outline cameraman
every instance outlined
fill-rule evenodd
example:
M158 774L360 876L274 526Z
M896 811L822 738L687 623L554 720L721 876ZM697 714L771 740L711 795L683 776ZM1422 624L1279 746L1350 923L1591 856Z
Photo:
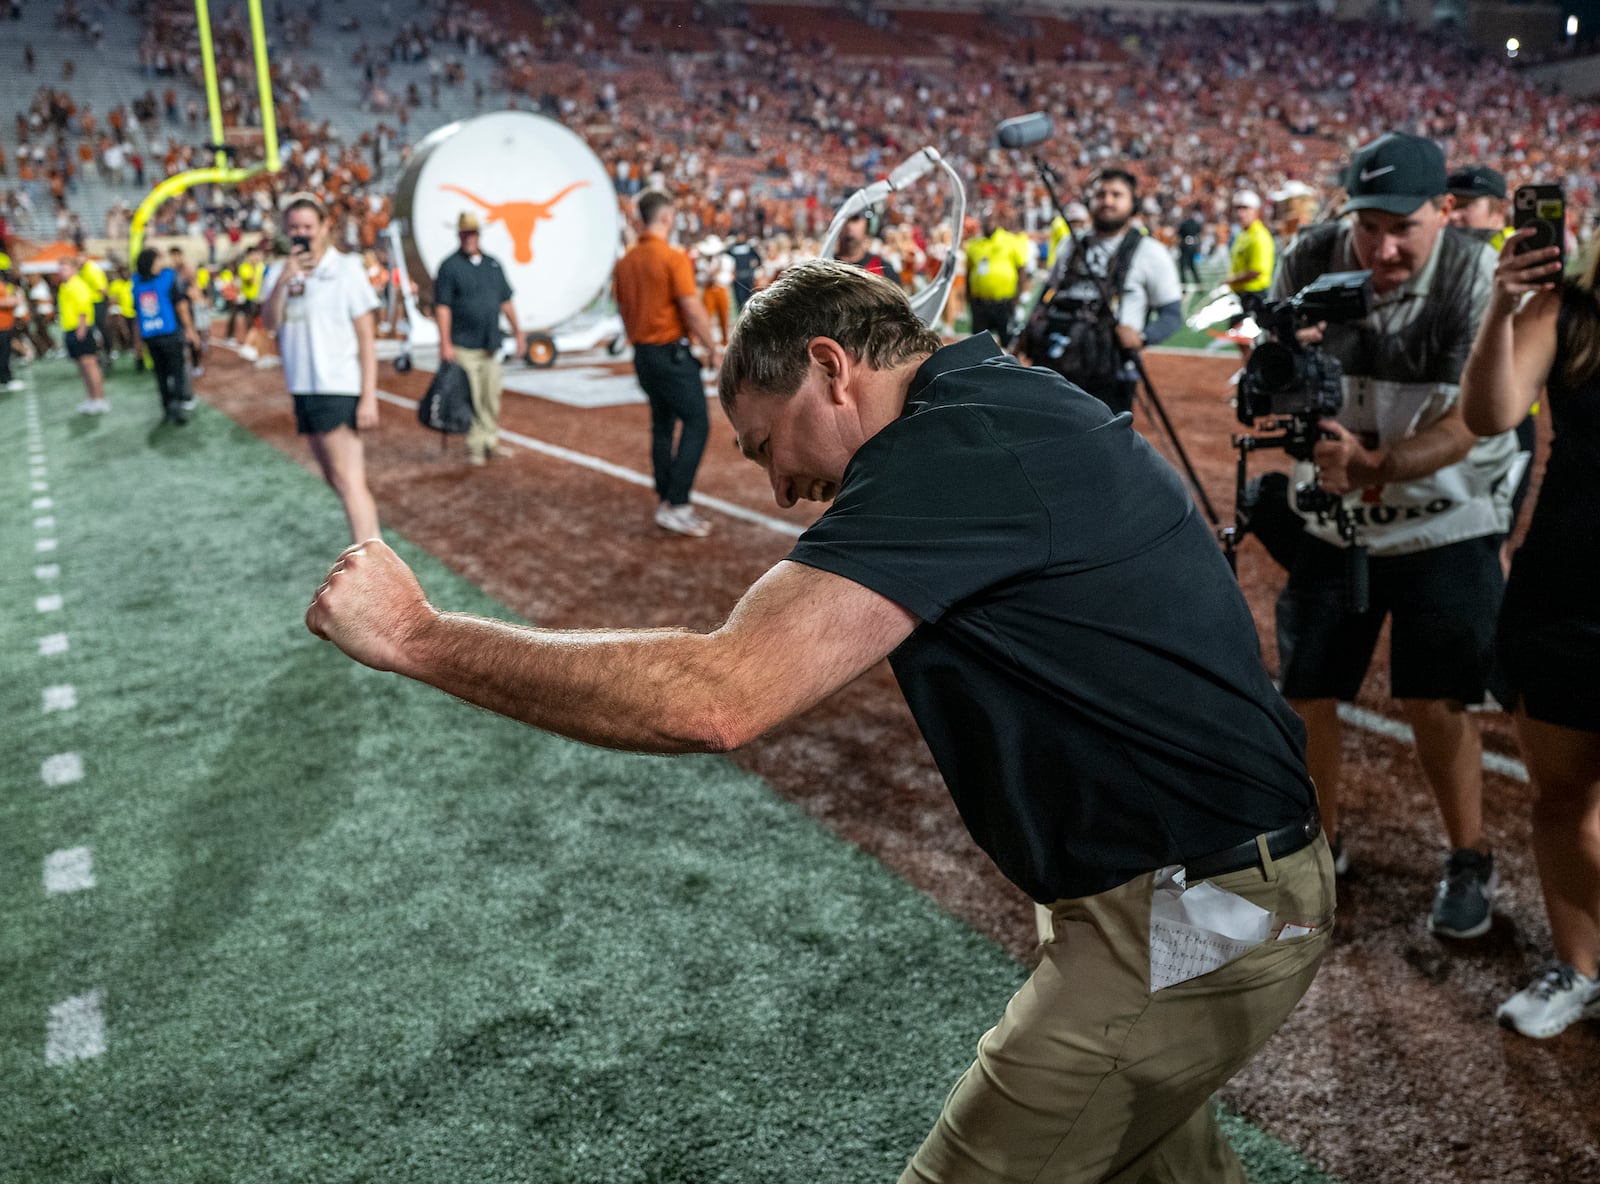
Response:
M1173 255L1160 243L1129 224L1138 206L1138 182L1133 173L1110 167L1099 172L1090 196L1091 233L1067 238L1061 244L1045 290L1029 318L1019 350L1033 364L1048 367L1107 404L1114 413L1130 412L1138 378L1130 355L1173 334L1182 324L1182 289Z
M1392 132L1356 150L1346 178L1348 218L1303 229L1286 251L1271 295L1282 300L1325 273L1370 269L1375 298L1371 312L1360 320L1305 329L1301 339L1320 342L1343 367L1343 406L1336 419L1323 419L1313 458L1318 484L1326 494L1340 495L1370 556L1370 609L1350 613L1344 591L1345 557L1336 524L1310 515L1276 608L1283 691L1308 726L1307 758L1341 871L1345 864L1337 833L1342 732L1336 703L1356 698L1385 616L1392 616L1391 686L1414 730L1419 761L1440 808L1451 849L1429 920L1432 932L1465 939L1488 932L1495 875L1482 830L1481 736L1465 705L1482 702L1503 583L1497 548L1509 518L1506 476L1516 451L1511 433L1480 439L1462 421L1458 381L1492 288L1495 256L1484 244L1447 225L1451 207L1443 155L1431 140Z

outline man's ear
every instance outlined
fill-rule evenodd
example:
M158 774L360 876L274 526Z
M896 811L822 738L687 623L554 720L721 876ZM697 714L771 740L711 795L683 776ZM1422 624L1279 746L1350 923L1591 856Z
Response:
M831 402L840 403L846 400L854 360L838 342L828 337L817 336L808 343L808 353L812 361L823 369L827 379L828 395Z

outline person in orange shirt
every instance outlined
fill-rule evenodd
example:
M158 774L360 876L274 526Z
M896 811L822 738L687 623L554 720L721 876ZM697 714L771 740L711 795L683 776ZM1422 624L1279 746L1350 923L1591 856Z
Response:
M726 244L717 236L713 234L701 242L696 249L696 274L702 290L702 302L713 325L720 330L720 342L725 347L730 333L731 287L733 276L733 261L726 253Z
M616 265L613 277L614 293L627 336L634 348L634 370L651 407L652 463L659 502L654 521L664 529L695 538L710 534L710 524L693 512L690 500L692 484L710 431L701 367L690 346L691 335L707 348L709 369L717 369L722 354L712 337L711 325L699 296L689 258L668 243L677 213L671 196L659 190L647 189L638 197L637 210L643 228L639 239Z

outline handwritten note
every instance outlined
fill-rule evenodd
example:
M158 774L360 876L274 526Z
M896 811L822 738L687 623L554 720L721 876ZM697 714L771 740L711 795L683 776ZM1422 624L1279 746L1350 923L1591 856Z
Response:
M1237 895L1217 888L1208 881L1186 887L1182 866L1175 865L1158 871L1152 901L1150 936L1151 992L1200 976L1229 963L1268 939L1272 913Z

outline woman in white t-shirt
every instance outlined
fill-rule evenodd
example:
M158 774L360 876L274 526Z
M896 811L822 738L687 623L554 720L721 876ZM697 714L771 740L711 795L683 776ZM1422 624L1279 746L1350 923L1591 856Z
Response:
M263 321L268 331L276 332L287 388L293 397L298 432L306 437L326 480L341 497L354 542L379 536L377 509L365 479L363 446L358 431L377 428L379 420L376 393L376 300L360 259L331 248L332 226L322 203L307 194L292 199L285 212L284 225L293 247L287 260L274 264L264 283Z

